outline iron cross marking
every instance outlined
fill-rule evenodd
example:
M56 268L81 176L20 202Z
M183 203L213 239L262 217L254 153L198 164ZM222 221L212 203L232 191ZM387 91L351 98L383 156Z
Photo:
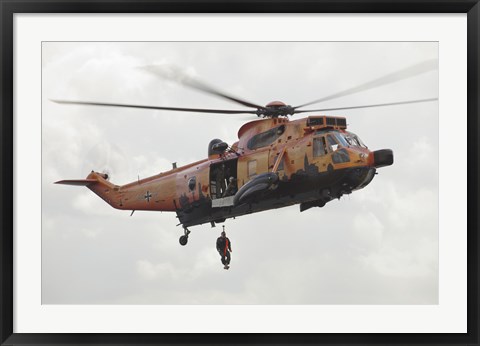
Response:
M148 202L149 202L151 197L152 197L152 194L148 191L147 191L145 196L144 197L147 201Z

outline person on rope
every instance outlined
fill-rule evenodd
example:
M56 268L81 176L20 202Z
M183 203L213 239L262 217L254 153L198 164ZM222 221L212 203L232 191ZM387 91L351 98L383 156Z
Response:
M228 270L229 269L230 259L231 259L230 252L232 252L231 248L231 244L230 239L226 237L226 233L223 229L219 238L217 238L216 247L221 257L221 261L224 266L224 269Z

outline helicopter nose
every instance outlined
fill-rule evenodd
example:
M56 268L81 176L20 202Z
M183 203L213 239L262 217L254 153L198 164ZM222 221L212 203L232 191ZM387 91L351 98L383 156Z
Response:
M378 150L373 152L373 166L377 168L388 166L392 165L394 161L393 155L393 151L389 149L381 149L383 150Z

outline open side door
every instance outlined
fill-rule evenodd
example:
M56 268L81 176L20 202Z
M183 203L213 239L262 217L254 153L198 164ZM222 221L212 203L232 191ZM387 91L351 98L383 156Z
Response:
M237 167L238 163L238 158L231 159L217 162L211 164L210 167L209 182L210 180L210 193L212 200L225 198L234 195L238 189L238 171ZM234 180L231 183L231 178Z

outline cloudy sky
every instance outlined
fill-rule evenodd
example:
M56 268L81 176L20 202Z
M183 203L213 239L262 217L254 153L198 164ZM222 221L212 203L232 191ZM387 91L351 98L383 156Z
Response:
M437 43L339 42L268 43L150 42L109 43L43 42L42 54L42 303L47 304L438 304L438 102L340 111L328 114L346 116L350 131L356 133L373 150L389 148L394 151L395 165L381 169L369 186L324 206L299 213L299 205L241 217L224 223L233 247L231 270L224 271L214 245L222 227L193 226L188 245L182 248L177 241L182 232L174 213L137 212L130 218L130 212L113 209L86 188L52 184L57 180L83 178L93 169L110 173L112 182L122 184L170 169L172 161L182 165L205 158L209 141L218 137L231 144L236 141L239 126L254 118L247 115L216 115L54 104L48 99L63 99L168 106L239 109L238 105L162 80L138 67L153 64L175 64L222 90L258 104L279 100L292 105L302 104L361 84L420 62L438 57ZM431 71L399 82L325 102L322 107L351 106L438 97L438 71Z

